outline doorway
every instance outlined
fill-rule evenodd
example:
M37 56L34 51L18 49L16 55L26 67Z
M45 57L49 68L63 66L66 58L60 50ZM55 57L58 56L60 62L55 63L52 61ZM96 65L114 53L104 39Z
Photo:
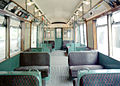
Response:
M55 49L57 50L61 50L62 48L63 36L63 29L61 28L56 28L55 31Z

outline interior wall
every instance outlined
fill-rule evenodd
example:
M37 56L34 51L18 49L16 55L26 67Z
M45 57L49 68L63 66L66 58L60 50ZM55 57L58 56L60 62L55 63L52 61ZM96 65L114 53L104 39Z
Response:
M120 67L119 64L120 66L120 61L118 61L108 56L101 53L99 53L99 63L104 66L105 69L120 69Z
M1 64L0 62L0 71L12 71L16 68L19 67L19 63L20 65L19 60L20 54L19 54L15 56L2 62Z
M88 43L88 47L93 49L94 48L94 44L93 31L93 21L91 20L89 21L87 21L87 31L88 41L87 39Z

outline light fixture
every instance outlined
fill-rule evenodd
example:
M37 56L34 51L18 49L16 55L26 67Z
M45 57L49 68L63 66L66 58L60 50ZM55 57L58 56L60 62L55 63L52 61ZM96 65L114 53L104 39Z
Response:
M89 5L91 3L88 1L83 1L84 4Z
M79 9L78 7L78 11L81 11L82 13L82 5Z
M36 3L32 2L30 2L26 4L29 6L30 6Z

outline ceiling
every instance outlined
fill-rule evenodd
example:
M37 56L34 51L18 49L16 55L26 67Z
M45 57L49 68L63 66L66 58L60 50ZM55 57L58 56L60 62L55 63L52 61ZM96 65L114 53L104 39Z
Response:
M82 0L34 0L36 4L37 4L39 8L43 13L43 15L45 15L51 23L56 22L66 22L67 23L75 11L76 9L79 5Z

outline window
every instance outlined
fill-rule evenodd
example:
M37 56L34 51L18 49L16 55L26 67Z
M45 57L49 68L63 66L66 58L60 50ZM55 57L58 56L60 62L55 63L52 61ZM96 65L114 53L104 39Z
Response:
M6 40L5 36L6 38L6 34L5 31L6 33L5 26L3 24L5 18L2 16L0 16L0 60L4 59L5 57L5 41L6 43L5 38Z
M98 18L96 23L97 25L97 43L98 51L104 54L108 55L108 34L107 21L107 16L103 16L105 17Z
M31 46L32 48L36 48L37 40L37 26L33 25L32 28L32 33Z
M54 40L55 36L55 32L54 29L45 29L44 33L45 39L46 40Z
M79 43L80 43L81 39L80 38L80 27L77 25L75 25L76 29L75 27L76 37L76 42Z
M72 29L66 29L68 28L64 29L64 34L63 32L64 40L72 40L72 33L73 33Z
M61 38L63 36L61 35L62 29L56 29L56 36L57 38Z
M80 41L80 44L85 45L87 45L86 40L86 27L84 23L83 23L78 26L77 27L77 39L79 43Z
M120 11L116 11L118 12L114 12L112 16L113 20L112 29L112 40L113 44L112 42L113 46L112 44L113 52L113 57L117 59L120 59L120 51L119 53L120 49Z
M15 19L10 19L10 55L12 55L20 51L21 49L21 34L20 21L14 20Z

